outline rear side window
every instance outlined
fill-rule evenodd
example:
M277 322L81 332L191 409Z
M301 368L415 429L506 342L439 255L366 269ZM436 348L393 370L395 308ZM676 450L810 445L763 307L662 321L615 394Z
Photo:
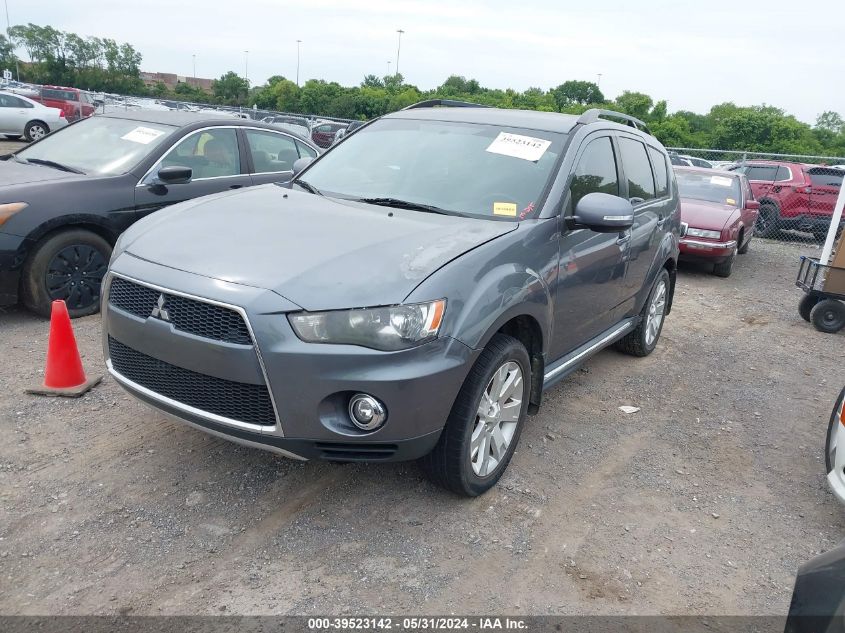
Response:
M53 89L42 89L42 98L63 100L70 101L78 101L77 95L78 94L72 91Z
M663 197L668 195L668 167L663 153L652 147L648 147L648 151L651 158L654 171L657 197Z
M601 137L592 140L587 145L574 171L572 183L570 188L572 210L582 198L589 193L599 192L619 196L619 185L615 155L610 137Z
M316 158L317 152L308 146L298 141L296 143L297 149L298 147L300 157L307 157Z
M622 163L628 183L628 193L630 199L639 198L646 200L655 198L655 185L651 167L644 143L625 137L619 138Z
M784 166L770 165L748 165L744 173L748 179L752 181L766 181L770 182L791 180L791 175L790 170Z
M820 187L829 187L840 188L845 176L845 171L832 169L815 169L807 171L813 186Z

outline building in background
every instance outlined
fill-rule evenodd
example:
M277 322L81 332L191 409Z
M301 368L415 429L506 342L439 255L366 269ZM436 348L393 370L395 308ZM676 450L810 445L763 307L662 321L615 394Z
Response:
M169 90L174 90L179 83L184 83L192 87L195 87L210 92L212 88L213 79L190 77L183 76L172 73L165 73L141 71L140 76L144 84L148 87L153 87L158 83L163 83Z

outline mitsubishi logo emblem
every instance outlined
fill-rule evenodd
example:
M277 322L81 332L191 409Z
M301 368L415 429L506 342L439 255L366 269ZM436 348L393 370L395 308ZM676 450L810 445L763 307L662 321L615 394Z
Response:
M156 304L153 308L151 313L151 317L160 319L165 321L169 321L170 319L168 312L165 306L166 299L164 295L160 294L157 300Z

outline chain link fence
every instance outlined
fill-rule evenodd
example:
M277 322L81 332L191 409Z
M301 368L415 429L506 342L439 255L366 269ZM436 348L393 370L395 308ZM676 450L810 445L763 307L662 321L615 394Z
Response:
M845 175L845 157L780 154L676 147L669 149L673 164L732 171L744 174L748 180L754 197L761 205L755 226L755 239L771 240L784 245L793 245L796 257L803 254L817 256L825 242ZM839 234L845 222L843 218L839 223Z

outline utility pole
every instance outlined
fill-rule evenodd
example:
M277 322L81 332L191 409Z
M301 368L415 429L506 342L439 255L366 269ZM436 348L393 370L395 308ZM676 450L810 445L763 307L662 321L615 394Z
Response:
M300 79L300 46L303 40L296 40L297 44L297 62L296 77L296 81L297 87L299 87Z
M196 86L196 54L192 54L192 59L193 75L194 83Z
M389 59L387 62L387 72L386 77L389 77L390 75L390 66L392 62Z
M246 50L244 51L245 55L245 75L244 77L248 85L248 56L249 52L250 51Z
M398 77L399 71L399 62L401 47L401 37L403 33L404 35L404 30L399 29L397 30L398 36L397 58L396 61L396 74Z
M598 73L597 78L597 87L600 87L601 77L602 77L602 73Z

